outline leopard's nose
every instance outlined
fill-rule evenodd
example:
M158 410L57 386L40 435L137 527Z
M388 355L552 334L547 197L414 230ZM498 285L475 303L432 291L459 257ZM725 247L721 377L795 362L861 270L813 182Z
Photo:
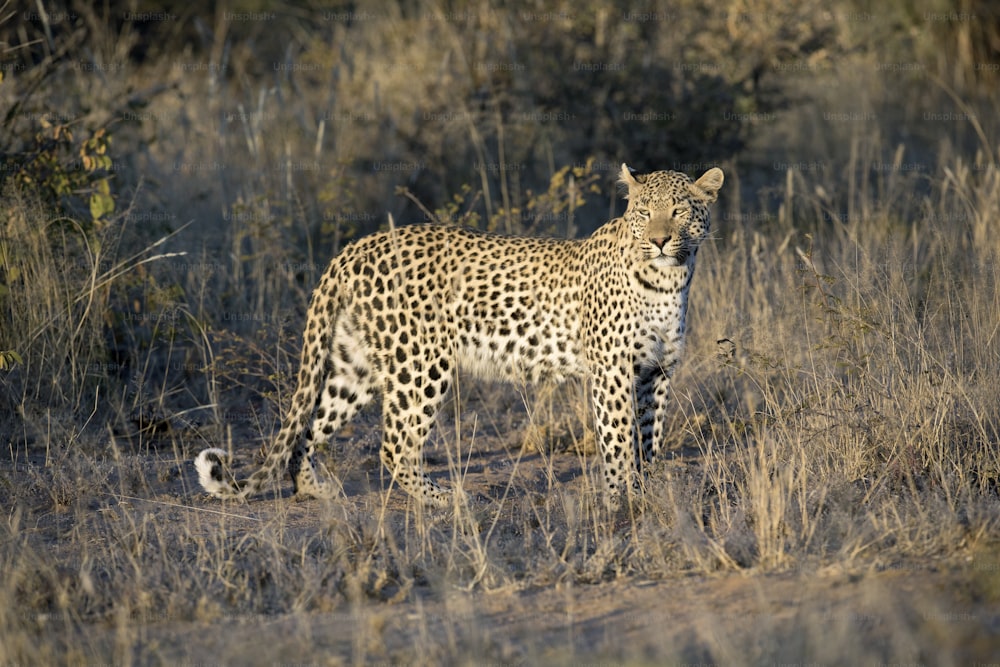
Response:
M650 242L662 250L666 244L670 242L673 236L666 236L664 237L651 237Z

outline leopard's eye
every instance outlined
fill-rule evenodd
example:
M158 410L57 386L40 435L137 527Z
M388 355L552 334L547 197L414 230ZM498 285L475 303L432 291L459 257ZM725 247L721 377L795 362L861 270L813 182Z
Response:
M637 215L646 219L650 218L650 210L645 207L641 207L637 206L634 210Z

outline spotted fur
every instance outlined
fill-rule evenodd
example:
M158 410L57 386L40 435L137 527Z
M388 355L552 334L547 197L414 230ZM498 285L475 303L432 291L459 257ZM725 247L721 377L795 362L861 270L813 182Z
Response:
M681 173L666 170L637 176L622 164L621 181L628 189L626 214L603 225L589 238L578 240L506 237L462 228L420 224L371 235L345 248L330 264L313 295L305 331L297 388L287 418L264 465L245 480L235 481L225 467L226 453L219 449L203 450L196 459L201 485L215 496L242 498L261 491L288 469L298 494L317 497L332 496L334 485L320 480L313 459L316 444L329 438L379 393L382 397L383 433L381 460L401 488L428 505L447 505L449 494L423 472L421 449L460 368L482 377L516 382L589 378L604 477L611 502L638 486L645 465L656 456L663 438L669 382L683 351L688 294L698 249L709 233L709 209L724 181L722 170L713 167L696 181Z

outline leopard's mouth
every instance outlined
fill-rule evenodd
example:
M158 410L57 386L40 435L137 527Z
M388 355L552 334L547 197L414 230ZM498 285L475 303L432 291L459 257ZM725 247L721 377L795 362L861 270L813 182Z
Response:
M679 258L676 254L661 254L652 260L654 265L663 268L671 268L683 265L684 260Z
M679 266L685 264L692 254L691 249L685 245L662 253L658 259L661 260L667 260L671 266Z

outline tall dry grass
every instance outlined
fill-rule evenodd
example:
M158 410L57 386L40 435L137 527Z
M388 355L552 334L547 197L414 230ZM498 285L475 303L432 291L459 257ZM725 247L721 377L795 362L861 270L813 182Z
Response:
M917 185L902 178L881 198L865 203L870 216L830 225L817 202L804 201L802 208L813 206L820 215L796 214L794 227L777 224L764 232L743 228L727 231L729 251L705 261L693 307L694 330L703 332L700 363L688 364L679 385L695 386L684 399L699 419L707 415L711 428L698 427L695 435L707 466L702 496L711 502L708 517L693 517L695 536L730 557L723 564L787 565L823 553L854 557L944 553L992 532L996 519L998 411L991 397L995 392L997 299L998 245L983 233L1000 195L995 166L971 171L957 158L937 166L931 193L904 206L921 211L904 222L885 202L900 201ZM716 337L735 341L734 355L713 360L711 344Z

